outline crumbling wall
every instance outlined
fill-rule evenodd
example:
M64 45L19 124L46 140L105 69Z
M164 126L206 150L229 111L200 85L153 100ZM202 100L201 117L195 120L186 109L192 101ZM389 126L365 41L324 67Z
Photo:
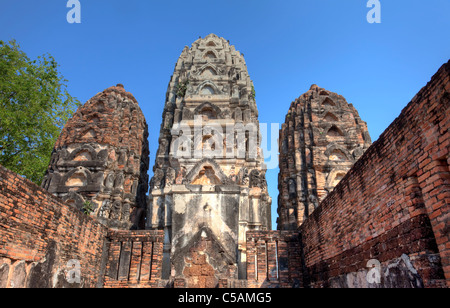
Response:
M0 166L0 288L26 288L96 287L102 272L101 259L107 228L76 209L62 202L43 189L27 180Z
M237 267L235 258L229 255L213 232L205 226L180 252L172 258L172 261L175 274L176 287L180 287L181 281L184 281L182 286L190 288L215 288L219 286L221 281L228 280L233 281L237 280Z
M303 287L302 262L301 250L299 234L294 231L252 231L247 233L247 286L251 288L296 288Z
M161 276L164 234L163 231L156 231L148 230L146 231L110 231L108 235L106 248L107 258L104 286L106 288L154 288L158 286Z
M0 288L12 287L17 288L78 288L113 287L117 288L132 287L157 287L161 276L162 258L164 235L163 231L118 231L110 230L99 222L59 199L27 180L0 166Z
M400 115L368 150L330 194L300 228L305 264L305 272L312 287L428 287L450 286L450 254L449 215L450 186L449 153L450 143L449 126L450 62L443 66L427 85L413 99Z

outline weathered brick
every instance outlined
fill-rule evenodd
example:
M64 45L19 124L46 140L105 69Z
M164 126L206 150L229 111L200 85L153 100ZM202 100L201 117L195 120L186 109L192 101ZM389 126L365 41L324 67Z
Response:
M440 129L441 124L449 122L448 101L449 93L441 90L444 87L448 88L450 62L443 66L427 85L422 89L394 122L366 152L348 173L336 188L321 204L299 229L302 236L303 251L307 270L311 273L311 286L326 286L334 279L341 275L349 274L366 266L354 249L361 248L367 261L371 258L376 258L383 262L394 262L404 254L409 256L435 254L441 257L442 267L437 263L431 263L429 258L424 258L417 269L422 277L425 286L437 286L445 284L445 279L449 279L449 265L450 260L447 256L449 249L448 223L449 159L448 146L441 147L438 140L450 140L448 129ZM339 273L335 269L331 270L328 264L340 264ZM286 191L279 191L282 196ZM381 209L374 205L382 205Z
M2 181L15 183L13 187L7 188L0 184L0 211L6 214L6 224L0 224L0 248L0 257L7 259L22 261L27 266L36 261L42 267L47 267L48 273L44 273L32 271L17 271L17 277L10 280L17 286L24 286L22 281L27 281L27 287L61 287L68 284L64 277L59 277L55 280L50 273L65 270L68 261L75 259L80 261L81 267L81 278L85 287L95 287L100 275L100 268L103 245L107 233L107 229L87 216L65 204L47 192L28 181L0 166L0 177ZM14 209L11 211L3 211L10 207ZM15 272L11 272L12 277L16 276Z

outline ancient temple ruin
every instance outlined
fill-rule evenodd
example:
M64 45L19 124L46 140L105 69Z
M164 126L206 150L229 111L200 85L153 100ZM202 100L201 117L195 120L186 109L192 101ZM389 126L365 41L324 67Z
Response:
M151 180L148 211L147 228L164 230L165 236L163 276L185 277L192 280L197 274L189 270L188 260L196 253L190 248L202 239L210 241L211 245L204 245L200 248L210 259L212 283L217 283L216 278L245 278L246 246L246 232L252 230L271 230L271 200L267 191L264 161L260 147L261 139L253 84L249 76L244 58L228 41L211 34L194 42L191 48L185 47L177 63L168 88L159 139L159 145L154 168L154 176Z
M56 143L49 167L41 187L0 166L0 288L303 288L423 288L450 287L449 213L450 161L450 62L445 63L404 109L399 116L372 145L367 126L353 106L341 96L314 85L291 105L280 133L280 162L278 212L278 231L271 230L271 199L268 194L254 89L242 55L226 40L211 34L183 50L168 87L152 180L148 178L149 156L147 124L136 99L119 84L96 95L80 108L67 123ZM373 271L378 271L379 280L368 279Z
M148 127L143 114L136 100L133 95L125 91L121 84L99 93L78 109L62 130L61 134L55 145L49 168L41 186L51 193L79 209L90 212L101 222L110 227L124 230L144 228L145 224L146 196L148 188L149 149L148 142Z
M279 158L280 174L279 172L278 229L283 230L296 230L313 211L318 207L320 203L344 177L354 164L371 145L371 140L366 123L362 121L356 109L346 101L344 97L313 85L308 91L292 103L286 116L286 120L280 131L279 146L280 153Z

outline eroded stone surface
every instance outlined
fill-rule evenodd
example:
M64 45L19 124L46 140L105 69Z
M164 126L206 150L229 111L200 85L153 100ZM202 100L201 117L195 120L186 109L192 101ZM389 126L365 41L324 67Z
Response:
M45 189L81 210L89 207L93 211L92 215L97 217L99 221L110 227L120 229L143 229L146 204L146 195L148 188L148 177L147 173L149 164L148 129L145 119L135 98L119 84L100 93L81 106L65 126L55 146L50 165L42 185Z
M279 160L280 166L278 211L279 215L278 228L282 230L296 229L305 219L334 188L362 155L371 144L371 139L365 122L361 120L356 109L341 96L314 85L310 89L310 90L298 98L291 106L280 131L279 145L280 153Z
M185 254L184 248L205 228L211 231L213 239L232 259L236 266L242 266L241 274L245 277L245 268L246 230L271 230L271 200L267 191L264 161L260 145L258 114L255 98L253 84L249 76L243 55L224 39L212 34L195 41L191 48L185 47L178 61L168 88L154 170L154 176L151 181L147 225L151 229L164 229L166 233L165 258L173 260L179 258L179 254ZM166 260L165 277L183 278L185 271L177 266L171 271ZM220 271L215 267L216 279Z

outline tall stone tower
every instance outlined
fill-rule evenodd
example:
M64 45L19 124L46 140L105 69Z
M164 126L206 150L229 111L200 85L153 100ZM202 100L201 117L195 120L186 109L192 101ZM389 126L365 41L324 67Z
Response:
M278 230L295 230L315 209L319 204L334 188L362 155L371 144L371 139L365 122L361 120L357 111L352 105L347 103L344 97L313 85L310 90L293 102L280 131L279 146L280 150L279 161L280 171L279 175L278 224Z
M246 231L251 230L271 230L271 200L267 191L264 160L260 146L261 139L253 84L249 76L244 58L227 40L211 34L194 42L191 48L185 47L177 63L168 88L159 139L159 145L154 168L154 176L151 181L147 222L147 229L164 229L166 236L164 250L163 278L184 278L191 287L214 287L221 278L245 278L246 246Z
M145 229L146 194L148 189L148 173L149 162L148 129L144 116L135 98L129 93L125 91L122 85L109 88L95 96L77 110L73 116L66 124L60 136L55 145L49 168L43 181L42 187L81 210L87 206L98 220L109 227L116 229Z

